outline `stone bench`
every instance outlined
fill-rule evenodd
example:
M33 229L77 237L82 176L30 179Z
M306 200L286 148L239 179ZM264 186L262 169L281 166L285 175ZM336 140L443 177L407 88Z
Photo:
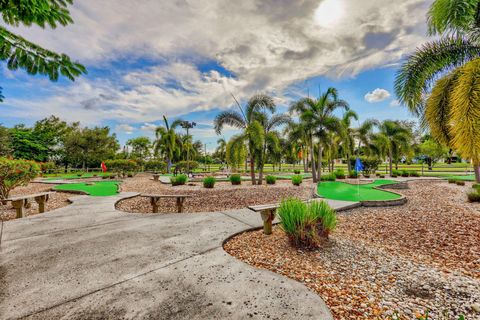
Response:
M264 233L269 236L272 232L272 223L275 217L276 211L280 206L279 202L278 204L261 205L249 206L247 208L255 212L259 212L263 221L263 227Z
M155 181L159 181L160 174L153 174L153 180Z
M28 195L18 196L11 197L3 201L11 201L12 205L16 210L16 218L24 218L24 209L27 205L29 200L34 199L37 204L38 204L39 208L39 213L45 213L45 204L49 199L50 195L56 192L44 192L40 193Z
M158 213L158 206L159 208L158 202L163 198L176 198L177 213L181 213L183 210L183 206L185 199L190 197L192 196L186 195L166 195L146 194L142 194L139 196L143 197L150 198L151 206L152 204L153 213Z

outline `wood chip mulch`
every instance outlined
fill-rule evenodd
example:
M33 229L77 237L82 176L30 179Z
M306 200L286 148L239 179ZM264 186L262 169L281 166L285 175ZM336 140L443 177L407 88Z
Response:
M250 182L244 181L238 186L234 186L229 182L217 182L212 190L204 188L201 182L196 182L192 185L176 186L166 185L159 182L151 180L151 175L146 175L142 174L131 178L124 179L120 190L124 192L129 191L150 194L184 194L191 195L191 198L186 199L184 206L184 212L205 212L220 211L245 208L250 205L254 205L276 203L287 197L298 197L304 199L308 199L312 197L312 193L314 186L311 181L306 180L298 187L292 185L291 181L280 181L279 179L275 185L259 185L252 186ZM149 198L137 197L120 201L117 205L117 209L125 212L144 213L153 213ZM171 213L176 212L175 199L165 199L160 202L159 212L164 213Z
M265 236L261 230L240 234L225 244L225 250L234 256L254 266L276 272L301 282L319 294L328 305L336 319L390 319L396 310L403 319L413 319L427 310L431 310L429 319L455 319L462 313L469 319L480 319L480 205L467 203L465 193L470 186L463 187L440 182L409 182L410 190L396 190L407 196L409 202L404 206L385 208L358 208L340 214L338 228L328 243L313 251L303 250L291 246L284 232L277 226L271 236Z
M26 186L22 186L18 187L11 191L10 196L26 195L49 191L55 186L52 184L35 183L31 183ZM47 212L56 209L69 205L70 203L67 199L73 196L71 193L56 192L55 194L51 195L49 201L46 202L45 208ZM5 206L0 201L0 220L6 221L11 220L16 218L16 212L9 201ZM29 203L31 204L30 208L24 209L25 216L38 214L38 204L33 200Z

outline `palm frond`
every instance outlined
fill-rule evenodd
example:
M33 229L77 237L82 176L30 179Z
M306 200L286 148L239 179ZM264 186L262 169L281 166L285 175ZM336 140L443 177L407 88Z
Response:
M219 114L218 114L214 120L214 128L217 134L221 134L222 129L225 125L229 125L231 126L239 129L246 128L246 124L243 117L240 113L233 111L224 111Z

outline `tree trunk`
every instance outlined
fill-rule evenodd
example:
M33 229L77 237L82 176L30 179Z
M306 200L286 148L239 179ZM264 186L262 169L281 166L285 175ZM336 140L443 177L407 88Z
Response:
M389 174L392 175L393 169L393 156L392 152L393 153L391 149L389 152Z
M318 176L317 180L320 181L321 181L322 167L322 157L323 149L321 145L322 144L319 144L318 153L318 170L317 174Z
M351 166L350 157L347 153L346 157L347 155L347 171L348 169L347 176L351 170Z
M263 169L264 171L263 165L264 164L260 163L259 168L259 177L257 181L258 186L263 184Z
M302 155L302 160L304 168L304 173L307 173L308 171L308 167L307 160L308 154L305 148L304 152L305 151Z
M475 172L475 179L477 183L480 183L480 161L477 161L473 163L474 170Z
M310 154L312 170L312 175L313 181L314 183L318 181L317 178L316 168L316 163L314 155L314 153L313 138L311 141L311 154Z
M251 154L250 159L250 173L252 185L255 185L256 183L255 172L255 168L254 159L255 161L253 154Z

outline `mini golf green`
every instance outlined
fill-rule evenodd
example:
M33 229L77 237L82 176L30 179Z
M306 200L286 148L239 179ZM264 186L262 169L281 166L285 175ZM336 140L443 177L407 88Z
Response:
M395 183L395 181L389 180L376 180L371 183L358 185L341 182L322 182L318 184L318 194L322 197L333 200L354 201L356 202L361 201L390 200L399 199L401 196L390 192L376 189L374 187L387 184Z
M98 181L100 182L84 183L65 184L59 185L54 187L55 190L74 191L82 191L87 193L91 196L110 196L118 194L118 186L120 183L120 181Z
M94 174L95 174L99 177L106 175L108 175L111 173L83 173L81 176L78 176L78 174L67 174L54 176L50 176L45 179L49 181L55 180L72 179L78 179L89 178L94 177Z

